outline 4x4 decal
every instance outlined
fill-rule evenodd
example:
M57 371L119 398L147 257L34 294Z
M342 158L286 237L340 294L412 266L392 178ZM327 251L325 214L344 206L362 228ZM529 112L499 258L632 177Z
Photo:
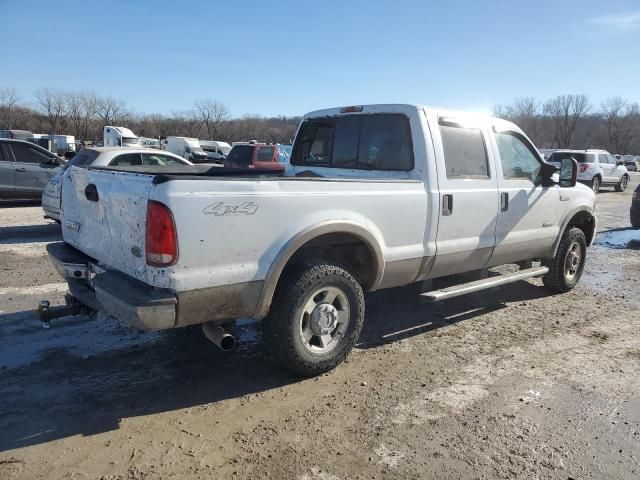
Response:
M252 202L246 202L238 204L234 203L216 202L206 207L203 211L204 214L212 214L217 216L236 215L254 215L257 211L259 207L258 205Z

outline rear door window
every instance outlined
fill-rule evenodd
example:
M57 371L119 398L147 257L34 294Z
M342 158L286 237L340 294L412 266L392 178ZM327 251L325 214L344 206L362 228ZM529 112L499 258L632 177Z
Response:
M233 164L244 165L248 165L251 163L254 149L254 147L249 145L235 145L232 149L227 157L226 161Z
M304 124L295 146L291 164L302 165L372 170L403 171L411 170L414 164L410 130L408 118L401 114L377 114L375 115L360 115L311 120Z
M129 153L125 154L122 154L116 157L110 162L109 166L127 166L140 165L142 164L141 157L140 153Z
M162 165L184 165L185 163L175 158L168 156L169 155L144 153L141 154L142 160L142 165L149 165L153 166Z
M257 161L260 162L269 162L273 161L274 155L274 148L276 147L260 147L258 148L257 157Z
M484 140L480 129L472 128L465 128L451 124L440 124L440 131L443 145L447 178L472 178L489 179L488 159Z

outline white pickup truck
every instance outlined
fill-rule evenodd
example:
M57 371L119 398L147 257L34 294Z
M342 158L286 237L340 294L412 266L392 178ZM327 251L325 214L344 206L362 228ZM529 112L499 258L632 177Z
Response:
M145 329L165 329L203 323L206 335L225 349L234 342L222 327L239 318L264 319L265 341L277 360L300 375L315 375L335 367L348 355L362 328L365 315L364 292L422 282L425 299L435 301L540 275L547 287L563 293L577 285L596 227L594 192L576 182L577 163L566 157L559 169L545 163L532 143L516 125L496 118L410 105L369 105L322 110L305 115L295 138L291 160L284 174L215 170L194 172L177 167L152 173L140 173L133 167L70 168L63 182L62 223L64 242L48 246L51 259L69 284L69 308L81 305ZM433 280L476 271L479 279L438 290ZM489 267L517 263L521 268L514 273L487 276ZM43 307L43 318L53 314Z

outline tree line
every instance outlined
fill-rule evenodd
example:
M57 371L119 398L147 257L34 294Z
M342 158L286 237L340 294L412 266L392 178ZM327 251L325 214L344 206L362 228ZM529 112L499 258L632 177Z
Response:
M215 100L196 100L191 109L163 114L158 113L142 114L131 111L124 101L109 96L103 97L92 91L68 91L44 87L34 91L34 102L29 105L23 102L15 88L0 86L0 129L13 129L26 130L37 133L74 135L77 141L91 141L102 140L104 125L126 126L139 136L155 138L170 136L183 136L228 142L255 139L266 142L288 143L292 140L301 117L266 117L254 115L232 118L225 104Z
M512 121L521 127L539 148L602 148L612 153L640 155L640 109L638 103L629 101L619 97L609 97L596 106L591 103L585 94L577 95L562 95L543 101L530 97L522 97L507 105L497 105L494 110L495 115Z
M290 143L301 117L273 117L247 116L232 118L225 104L215 100L196 100L191 109L164 114L157 113L143 114L132 112L123 101L109 96L102 97L91 91L66 91L43 87L34 92L35 102L31 105L24 104L14 88L0 87L0 128L29 130L35 133L70 134L81 140L101 140L104 125L126 126L140 136L156 138L174 135L232 142L253 139L267 142ZM532 97L522 97L509 104L495 106L494 115L513 121L521 127L539 148L604 148L612 153L629 154L640 154L640 109L637 103L618 97L610 97L596 106L583 94L568 94L542 101Z

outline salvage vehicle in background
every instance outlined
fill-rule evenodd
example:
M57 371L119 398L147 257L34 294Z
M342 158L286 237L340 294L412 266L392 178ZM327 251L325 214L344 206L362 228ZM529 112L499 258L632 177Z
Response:
M197 138L171 136L165 139L164 144L165 150L181 157L193 163L206 163L210 162L208 155L202 148Z
M222 164L226 158L230 151L232 147L227 142L217 141L203 140L199 140L200 145L205 153L207 154L209 160L215 163Z
M149 166L172 165L193 165L181 157L168 152L160 152L156 149L146 148L106 147L97 147L95 148L84 148L69 161L66 166L57 173L48 183L42 195L42 207L44 211L45 217L60 222L61 196L61 184L63 176L68 167L73 166L81 167L96 166Z
M264 169L284 171L285 165L280 160L280 156L286 154L285 150L274 144L254 143L238 144L234 145L224 161L224 168L258 169L259 170Z
M633 228L640 229L640 186L639 184L633 193L632 197L632 201L630 209L630 221Z
M62 170L65 161L53 153L39 146L27 141L1 138L0 143L0 200L11 201L31 201L40 200L44 190L49 181Z
M574 158L579 164L578 182L589 185L596 194L602 186L614 186L616 191L621 192L625 191L628 185L629 177L628 172L623 162L604 150L589 149L589 150L555 150L548 159L548 163L559 166L563 158Z
M63 178L63 242L48 244L49 257L69 286L68 306L40 307L42 321L83 310L98 310L142 329L166 329L203 323L204 334L225 350L235 342L224 327L239 318L264 319L264 343L281 364L301 375L317 375L333 368L345 359L359 336L365 316L364 292L422 282L424 300L439 301L532 277L541 277L546 288L565 293L578 285L596 229L595 196L591 189L576 183L579 168L574 158L562 157L559 169L544 162L533 144L515 124L496 118L410 105L394 104L344 107L318 111L303 116L285 172L250 169L212 169L197 175L180 171L145 172L121 166L79 168L72 165ZM490 277L488 267L516 263L521 269ZM440 280L454 281L454 286L439 287ZM472 272L480 279L468 283Z

